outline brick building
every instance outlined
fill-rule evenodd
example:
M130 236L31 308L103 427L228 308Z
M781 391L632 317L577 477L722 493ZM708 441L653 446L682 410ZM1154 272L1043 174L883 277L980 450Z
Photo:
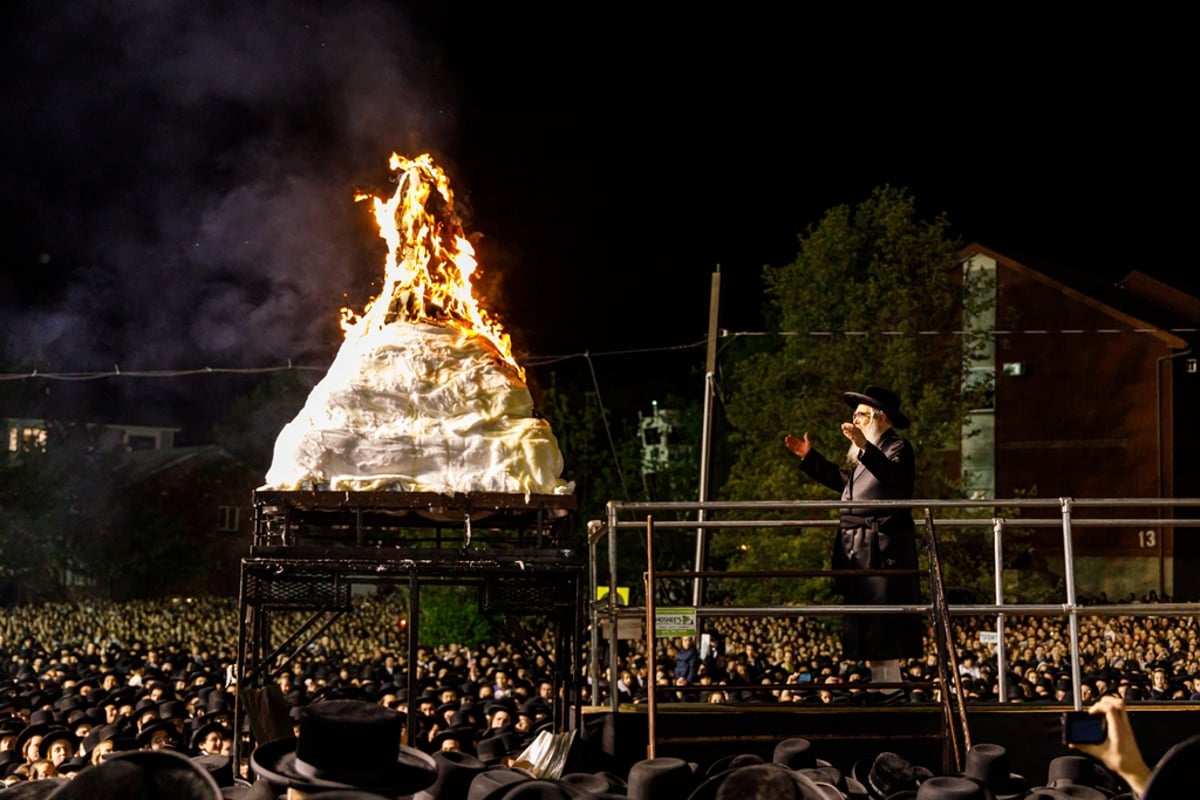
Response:
M1198 439L1195 417L1200 388L1193 345L1200 316L1200 301L1137 272L1113 286L1045 267L1036 268L974 243L963 250L964 279L995 293L994 311L966 324L995 333L985 356L967 366L973 383L991 389L971 416L972 436L963 435L962 464L970 495L977 498L1163 498L1200 496L1200 474L1193 459L1176 457ZM1151 587L1179 597L1200 591L1194 530L1164 526L1080 528L1073 536L1076 574L1083 590L1119 597ZM1062 572L1061 532L1043 529L1035 538L1054 570ZM1093 517L1134 518L1160 513L1134 507L1088 511Z

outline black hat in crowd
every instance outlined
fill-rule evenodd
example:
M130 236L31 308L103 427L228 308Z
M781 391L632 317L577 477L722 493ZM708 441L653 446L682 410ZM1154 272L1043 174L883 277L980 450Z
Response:
M739 798L756 797L789 798L793 800L840 800L843 795L831 786L823 787L805 775L774 763L763 763L729 770L705 781L688 800L735 800Z
M477 742L476 747L477 757L486 764L495 764L500 762L504 757L517 754L522 750L519 738L514 731L507 731L498 735L486 737Z
M773 763L795 770L818 767L826 767L831 766L830 762L816 758L811 742L807 739L800 737L793 737L782 740L775 746L772 757Z
M366 701L354 700L329 700L308 706L300 721L299 735L259 745L251 756L251 764L257 774L274 784L310 791L337 789L361 789L386 795L411 794L430 786L437 777L437 765L429 755L400 743L405 718L396 712Z
M67 781L50 796L54 800L127 800L132 797L172 798L172 800L222 800L222 794L217 782L206 768L184 754L164 749L155 751L143 750L117 753L96 766L81 770L75 777Z
M965 766L962 776L975 781L987 787L995 796L996 800L1020 800L1030 789L1029 782L1021 775L1011 772L1007 750L1003 746L987 743L971 746L966 755Z
M689 796L695 786L695 773L690 763L675 757L658 757L639 760L631 768L628 776L626 790L627 796L633 800L671 800L675 798L683 800Z
M1034 797L1049 798L1065 796L1081 800L1106 800L1116 794L1116 781L1113 775L1097 761L1083 755L1067 755L1054 758L1048 767L1046 785L1034 788L1029 794Z
M852 768L852 778L866 789L867 796L876 800L886 800L893 795L906 791L915 791L920 783L933 776L932 770L913 764L901 755L886 751L878 754L873 758L867 757L857 760Z
M896 429L903 429L909 427L910 421L900 409L900 400L896 394L887 389L874 386L868 386L861 392L843 392L843 401L852 408L860 404L864 404L883 411Z
M215 721L210 721L202 724L191 734L189 744L190 748L193 752L198 751L200 745L209 733L216 732L220 734L223 739L233 739L233 733L231 729L226 726L221 722Z
M80 742L79 737L73 732L65 728L60 728L56 727L48 731L43 735L39 748L40 753L43 758L48 758L50 753L50 745L54 742L60 740L66 742L66 749L67 753L74 754L78 749Z
M30 780L24 780L14 784L0 791L0 796L7 800L44 800L50 797L63 785L69 783L69 779L62 777L49 778Z
M436 800L440 798L458 798L466 796L475 777L489 768L480 759L465 753L452 751L446 752L435 752L432 757L437 769L437 776L433 783L413 796L414 800Z
M137 733L136 738L138 744L143 747L148 747L154 735L159 732L163 732L167 733L172 747L178 747L180 743L179 740L179 733L175 723L167 720L159 720L146 725Z
M907 790L892 796L891 800L902 800L906 798L915 798L915 800L994 800L994 796L983 784L967 778L951 776L936 776L922 780L919 787L914 790Z
M1155 767L1146 785L1142 800L1162 800L1185 797L1196 791L1196 775L1195 766L1200 757L1200 734L1184 740L1167 751Z

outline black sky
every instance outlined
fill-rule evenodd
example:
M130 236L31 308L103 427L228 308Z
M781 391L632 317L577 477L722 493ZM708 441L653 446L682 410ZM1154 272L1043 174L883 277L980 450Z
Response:
M832 206L859 203L879 184L907 186L925 215L947 214L956 235L1011 255L1053 261L1109 279L1143 268L1194 290L1197 277L1183 255L1195 215L1190 99L1194 92L1182 21L1148 15L1052 19L1043 14L952 13L933 16L847 4L794 7L770 5L546 7L540 5L383 2L121 0L65 3L20 2L8 10L3 42L5 277L0 287L0 339L6 369L174 368L328 362L338 342L337 310L346 301L362 306L381 270L382 253L366 208L351 201L358 186L386 187L389 152L432 152L449 174L470 230L478 233L488 305L501 316L519 351L539 355L682 344L704 338L711 271L723 273L722 326L737 330L759 326L761 266L791 260L798 235Z

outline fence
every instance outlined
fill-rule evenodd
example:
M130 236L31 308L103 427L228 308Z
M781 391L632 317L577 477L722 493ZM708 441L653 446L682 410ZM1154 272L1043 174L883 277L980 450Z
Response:
M933 604L876 606L826 604L759 607L704 604L705 582L709 578L748 577L828 577L837 573L827 570L783 570L749 573L706 569L707 541L711 531L737 529L750 533L767 529L838 528L835 512L845 504L840 501L632 502L609 502L607 520L589 523L590 643L587 675L594 693L600 685L600 628L607 628L610 708L615 713L619 706L615 684L619 673L618 646L621 619L646 620L644 640L648 654L654 649L655 587L656 579L688 577L694 579L694 612L698 620L716 617L788 617L855 614L934 613ZM1135 527L1141 530L1155 530L1161 542L1166 531L1200 527L1200 519L1176 517L1177 509L1200 508L1200 498L1174 499L1122 498L1093 499L1063 498L1053 499L872 501L872 507L924 509L931 526L929 541L935 543L940 529L984 528L992 530L995 601L989 604L948 604L950 616L995 616L997 665L1007 665L1005 620L1011 614L1066 617L1068 624L1074 709L1082 708L1079 621L1081 610L1089 616L1141 616L1192 615L1200 613L1200 603L1113 604L1080 606L1077 598L1073 540L1075 528ZM1006 603L1003 591L1003 541L1008 528L1061 528L1065 595L1063 603ZM657 531L696 531L696 570L655 573L654 563L647 563L646 606L627 606L617 601L621 577L618 573L620 541L631 531L646 532L648 561L653 559L653 540ZM1146 510L1155 516L1091 517L1084 512L1103 509L1105 514L1128 509ZM599 547L607 545L608 582L600 583ZM1007 697L1007 668L997 669L1001 702ZM609 593L597 600L597 588L606 585ZM778 519L757 516L783 513L790 518ZM1054 516L1043 515L1047 508L1059 512ZM934 517L933 513L966 515ZM1041 511L1043 516L1021 516ZM815 513L823 516L797 516Z

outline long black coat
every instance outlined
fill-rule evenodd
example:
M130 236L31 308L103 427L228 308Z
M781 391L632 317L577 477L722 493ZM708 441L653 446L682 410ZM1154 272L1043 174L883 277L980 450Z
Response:
M818 482L841 493L842 500L853 503L840 511L841 526L834 542L831 563L834 570L909 568L918 567L913 517L909 509L872 507L867 501L912 499L915 476L914 455L910 443L890 427L881 437L877 446L868 442L852 472L841 469L812 448L800 464L804 472ZM880 660L921 656L924 625L921 615L846 615L843 635L844 657L851 660L870 659ZM879 576L840 577L836 584L848 604L921 604L919 576Z

